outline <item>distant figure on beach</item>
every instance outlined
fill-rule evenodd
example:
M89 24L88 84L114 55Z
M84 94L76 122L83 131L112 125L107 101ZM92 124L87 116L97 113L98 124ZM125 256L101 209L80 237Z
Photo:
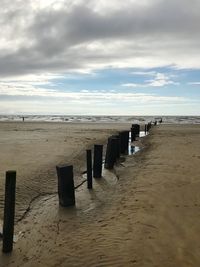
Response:
M23 115L22 119L23 123L25 121L25 117Z
M159 121L159 123L162 123L162 117Z

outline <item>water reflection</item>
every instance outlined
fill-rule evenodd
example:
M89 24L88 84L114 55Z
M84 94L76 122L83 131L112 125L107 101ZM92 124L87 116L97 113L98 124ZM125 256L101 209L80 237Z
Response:
M129 144L128 156L129 155L133 155L139 151L140 149L140 147L138 146L131 145Z
M144 137L148 135L149 133L150 132L140 131L139 136L140 137ZM131 142L131 130L129 133L129 142ZM136 138L137 140L137 137Z

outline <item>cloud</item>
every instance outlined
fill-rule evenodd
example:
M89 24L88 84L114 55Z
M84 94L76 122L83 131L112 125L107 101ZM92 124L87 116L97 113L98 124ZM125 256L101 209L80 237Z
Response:
M149 68L160 66L173 65L179 68L200 68L200 63L199 47L200 39L198 26L200 22L199 10L200 6L200 1L196 0L191 1L185 0L167 0L137 1L133 0L121 1L117 0L107 1L87 1L87 6L83 0L67 1L21 0L12 0L12 5L8 5L6 0L1 0L0 21L1 32L0 41L0 73L1 77L27 74L68 72L77 71L86 72L98 69L113 67L118 68L133 67Z
M143 83L125 83L121 85L124 87L158 87L162 87L168 85L179 85L179 83L175 82L174 81L170 79L170 75L164 74L165 73L147 72L138 72L133 72L133 74L139 75L149 75L154 76L153 79L147 80Z
M135 75L148 76L153 76L157 73L154 71L133 71L135 72L130 72Z
M192 102L193 106L199 106L198 102L184 97L170 96L161 96L154 94L130 93L125 93L103 92L99 91L93 92L61 92L54 90L43 91L39 89L32 94L27 91L22 91L21 95L17 94L14 90L4 95L1 95L0 104L0 113L17 114L47 114L47 109L49 114L81 114L106 115L135 114L160 114L162 113L169 114L169 107L180 107L184 109L189 103L189 108Z
M37 99L41 98L49 100L50 99L60 100L64 101L68 100L77 102L88 105L90 102L94 105L98 103L104 105L107 101L111 106L114 101L114 103L118 101L120 102L135 103L140 104L138 103L150 102L154 103L163 102L169 101L178 103L186 101L186 98L182 97L173 97L161 96L153 94L137 93L127 93L111 91L101 90L95 90L91 91L87 90L82 90L78 92L68 91L60 91L56 89L50 89L38 87L36 88L29 84L19 83L15 87L13 83L7 83L7 89L5 84L0 82L0 92L1 98L10 99L8 98L16 97L22 99L24 98L28 101L32 101L33 99Z
M200 85L200 82L196 81L198 82L190 82L187 84L192 85Z

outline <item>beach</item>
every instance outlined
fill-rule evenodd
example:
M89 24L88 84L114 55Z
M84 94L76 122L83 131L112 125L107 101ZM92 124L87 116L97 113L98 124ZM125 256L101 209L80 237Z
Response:
M149 135L140 139L137 143L142 149L134 155L124 157L115 167L113 171L104 171L102 179L95 179L93 190L88 190L85 183L76 190L76 207L66 208L59 207L58 202L55 166L59 164L73 164L75 169L75 184L79 184L84 178L81 174L85 169L85 148L92 147L95 142L105 144L108 136L121 130L130 128L130 124L116 123L98 124L90 123L86 124L82 123L67 124L63 123L11 123L1 122L0 127L1 157L0 172L1 190L4 190L4 176L7 169L16 169L19 176L21 188L17 188L17 218L23 215L26 206L33 197L38 196L32 204L30 210L15 227L15 242L12 254L0 254L0 266L40 266L89 266L130 266L195 267L200 266L200 242L199 238L200 226L200 176L200 125L159 125L152 128ZM1 198L1 216L3 202Z
M108 136L120 130L127 129L129 124L117 123L105 124L91 123L81 123L43 122L28 122L23 123L19 122L0 122L0 143L1 147L0 154L0 220L3 216L3 211L5 172L8 170L17 170L16 209L16 220L19 220L24 213L30 201L41 194L50 193L57 191L57 186L56 165L69 164L73 164L74 168L75 182L75 186L83 181L82 172L86 171L86 162L85 160L87 148L93 148L94 143L105 144Z

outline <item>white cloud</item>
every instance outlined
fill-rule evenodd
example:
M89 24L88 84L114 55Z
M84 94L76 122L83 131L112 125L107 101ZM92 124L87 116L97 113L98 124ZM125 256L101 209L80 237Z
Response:
M124 87L135 87L133 88L140 87L162 87L168 85L179 85L179 83L174 81L169 78L172 76L163 73L149 72L133 72L133 74L145 75L149 75L154 76L154 78L149 80L147 80L143 83L125 83L121 85Z
M173 85L177 85L179 84L173 81L169 79L171 78L165 74L161 73L156 73L155 77L154 78L154 79L148 81L148 86L157 87L162 87L166 85L173 84Z
M154 71L133 71L135 72L131 72L131 74L145 76L153 76L157 73Z
M143 84L131 83L125 83L121 85L124 87L147 87Z
M187 84L192 85L200 85L200 82L196 81L198 82L190 82Z
M172 109L180 111L180 109L185 110L185 106L192 108L191 107L191 100L183 97L171 97L161 96L150 94L126 93L112 93L110 92L106 93L98 92L94 93L88 92L67 92L63 93L59 92L54 92L48 91L44 97L44 92L39 92L39 96L34 95L31 100L29 95L18 96L19 100L15 101L10 95L0 100L0 113L15 114L17 113L22 114L79 114L108 115L120 115L124 114L131 115L135 114L139 115L150 114L169 114ZM195 108L199 103L193 101L192 104Z
M185 101L185 97L170 97L160 96L152 94L134 93L113 92L104 90L95 91L83 90L79 92L65 91L65 92L54 89L47 89L39 87L35 87L31 85L27 84L19 83L15 86L14 83L0 83L0 95L5 96L29 97L30 101L32 96L39 97L59 99L69 99L73 101L80 100L87 104L89 100L93 102L100 101L103 105L105 102L103 101L107 100L111 103L116 101L135 102L145 102L152 101L150 102L166 101L170 101L181 102Z

